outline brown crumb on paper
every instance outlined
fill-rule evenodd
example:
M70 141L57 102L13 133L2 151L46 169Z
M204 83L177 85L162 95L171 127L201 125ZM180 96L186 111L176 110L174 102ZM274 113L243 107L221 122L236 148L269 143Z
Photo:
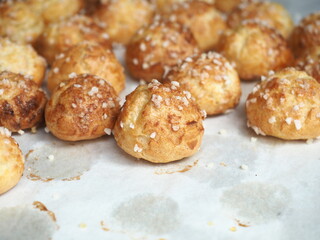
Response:
M175 167L166 169L156 169L154 173L158 175L167 174L171 174L180 172L181 173L189 171L195 166L197 165L199 160L197 160L192 163L187 165L183 165L179 164L175 165Z
M106 223L105 225L104 221L100 221L100 225L102 230L105 231L110 231L110 229L106 227Z
M51 211L47 209L47 208L42 202L38 201L34 201L33 204L33 206L41 211L43 211L47 212L47 214L51 217L54 222L56 222L56 218L54 213Z
M250 227L250 225L242 223L240 220L236 219L234 220L237 222L238 226L243 227Z

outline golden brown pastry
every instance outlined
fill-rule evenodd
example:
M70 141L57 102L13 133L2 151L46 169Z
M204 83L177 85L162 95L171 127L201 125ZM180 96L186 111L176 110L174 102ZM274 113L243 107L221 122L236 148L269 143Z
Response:
M53 135L60 139L68 141L75 141L99 138L105 134L110 135L119 112L120 108L117 95L114 89L107 81L97 76L86 74L77 75L75 74L71 74L69 79L60 83L53 93L45 109L45 118L47 127Z
M38 55L36 51L29 45L14 43L7 39L0 38L0 72L4 71L8 71L16 73L20 73L27 76L33 80L36 84L40 86L42 84L45 73L46 67L47 65L45 59Z
M195 100L201 109L204 109L208 115L213 115L223 113L229 109L236 107L239 102L241 94L240 80L236 71L224 57L217 53L210 52L206 54L204 53L198 56L188 58L179 65L171 70L166 78L168 80L175 84L179 85L195 98Z
M156 17L150 26L141 28L134 36L127 47L126 56L126 63L129 71L132 76L137 79L142 79L149 82L153 79L161 79L164 72L168 70L168 69L187 57L199 52L196 42L190 30L186 27L176 22L173 22L162 20Z
M206 51L213 49L218 42L221 32L226 29L226 24L223 18L222 14L215 9L214 5L204 2L194 0L194 1L180 3L172 5L171 10L164 16L171 21L177 21L189 27L191 31L201 50Z
M270 75L260 83L254 87L253 92L247 97L246 108L248 122L248 126L252 128L257 134L268 135L287 140L310 139L316 138L320 136L320 85L315 79L311 77L303 71L298 71L293 68L287 68Z
M296 65L295 65L298 70L304 71L314 78L320 83L320 45L318 48L314 48L313 50L310 49L306 55L296 60Z
M44 32L39 39L37 43L36 47L40 54L44 56L51 65L54 60L55 56L63 52L82 41L92 41L100 44L106 48L111 48L111 43L110 43L108 34L100 27L89 17L81 15L76 15L72 17L62 21L53 23L47 26Z
M145 0L107 0L101 2L103 3L97 10L93 16L96 22L109 34L110 38L113 42L121 43L125 45L129 43L130 40L137 30L143 26L150 23L154 14L154 7L149 1Z
M40 15L34 12L29 8L28 4L22 1L4 1L0 3L0 37L6 37L15 42L20 43L34 43L41 34L44 28L44 23Z
M84 5L84 4L83 0L26 0L29 7L32 11L36 12L40 15L41 15L45 22L46 23L50 23L59 21L65 19L74 15L80 11L80 10Z
M240 25L242 21L247 20L255 20L260 21L267 25L276 29L286 38L288 38L292 31L294 26L293 22L290 15L286 9L280 4L275 2L268 2L249 1L241 4L232 11L228 17L227 23L230 27L234 28Z
M187 2L190 0L154 0L157 10L161 13L166 13L170 11L171 11L171 6L176 3L180 3ZM205 2L212 4L216 1L214 0L200 0L198 1Z
M196 153L199 149L204 131L202 123L202 116L197 105L192 99L189 93L181 91L176 84L160 84L157 80L153 80L151 84L138 86L133 92L126 97L126 101L114 127L114 136L119 146L127 153L137 158L141 158L156 163L164 163L182 159Z
M65 52L57 56L56 60L54 61L48 74L48 89L51 91L62 81L68 78L69 74L74 73L78 74L87 73L95 75L100 77L108 81L113 87L117 93L121 92L124 88L125 84L125 77L123 68L114 55L110 49L106 49L102 46L96 43L92 42L88 42L84 41L76 45Z
M232 30L226 31L221 37L219 47L219 51L230 61L235 63L239 75L242 80L253 80L263 75L265 75L271 70L278 70L291 65L293 62L293 57L285 39L275 30L266 26L253 21L247 21L247 22Z
M301 21L294 29L294 30L290 39L290 43L293 51L296 57L300 57L304 55L308 54L308 52L314 48L320 47L320 11L314 13L309 15L303 19Z
M0 195L6 192L15 186L19 181L23 173L24 167L24 158L19 146L16 142L11 136L11 134L9 130L3 127L0 127L0 167L1 165L0 172Z
M18 132L19 130L33 128L31 127L37 126L38 123L42 122L44 109L46 102L46 98L45 94L34 82L23 75L5 71L0 73L0 126L3 126L13 132Z
M242 3L245 3L251 1L255 1L253 0L215 0L214 3L215 7L219 10L225 13L229 13Z

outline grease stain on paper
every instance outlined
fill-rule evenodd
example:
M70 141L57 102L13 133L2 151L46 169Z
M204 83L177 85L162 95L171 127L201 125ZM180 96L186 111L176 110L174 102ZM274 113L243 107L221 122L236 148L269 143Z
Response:
M37 202L35 207L33 208L26 206L20 206L0 209L0 231L1 239L6 239L23 240L27 239L38 240L50 240L57 229L57 225L53 219L54 215L53 213L51 214L43 204L39 202ZM40 210L45 208L47 210Z
M87 149L83 145L63 142L52 142L54 143L47 144L29 151L29 152L26 156L25 170L24 174L26 175L28 179L36 181L40 180L46 182L54 180L62 180L64 181L79 180L81 175L85 172L89 170L92 164L93 159L90 157L91 155Z
M290 192L284 187L280 185L274 185L255 182L246 183L240 184L224 192L220 200L229 210L234 211L234 214L252 223L257 224L265 223L278 218L286 209L289 204L291 197Z
M179 218L179 210L178 205L173 199L161 196L158 196L150 194L141 194L143 195L138 195L127 201L120 204L113 212L113 216L121 225L123 229L131 231L143 232L149 234L154 234L158 235L167 233L172 231L180 225Z

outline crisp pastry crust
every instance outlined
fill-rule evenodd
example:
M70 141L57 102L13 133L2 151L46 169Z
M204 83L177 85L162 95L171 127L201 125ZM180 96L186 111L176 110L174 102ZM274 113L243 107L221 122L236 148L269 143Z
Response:
M260 21L269 26L276 29L278 31L285 37L283 38L288 38L293 30L294 25L290 15L286 9L280 4L275 2L271 2L265 1L266 2L253 1L249 1L239 5L232 11L228 17L227 23L230 27L234 28L240 25L242 21L247 20L253 20Z
M255 21L247 21L235 29L226 31L222 34L218 48L221 53L230 61L235 63L239 75L242 80L253 80L263 75L265 75L271 70L279 70L285 67L292 65L294 59L285 39L274 29Z
M4 71L8 71L25 75L32 79L39 87L42 84L44 77L47 65L45 59L37 54L37 52L29 45L14 43L7 39L0 38L0 49L1 47L0 56L0 72Z
M242 3L254 1L256 0L215 0L214 3L215 7L222 12L227 13L229 13L233 11L236 7Z
M294 29L290 39L290 44L293 51L296 57L300 57L307 54L315 48L319 48L320 44L320 11L313 13L302 19L300 23Z
M254 87L253 92L249 94L246 103L246 110L248 122L248 126L252 128L257 134L268 135L287 140L310 139L316 138L320 136L320 85L315 79L311 77L303 71L298 71L293 68L287 68L269 76L260 83Z
M111 41L127 45L134 34L139 29L144 25L146 25L150 23L154 14L154 7L149 1L145 0L105 0L93 15L95 21L109 34Z
M297 59L295 65L298 70L300 70L304 71L314 78L320 83L320 46L317 48L309 49L308 52L306 52L305 56L303 56Z
M126 101L114 127L114 136L119 146L127 153L137 158L141 158L151 162L160 163L164 163L182 159L196 153L199 149L204 131L202 123L203 117L197 105L191 97L190 93L184 92L174 83L170 84L161 84L157 80L153 80L151 84L138 86L133 92L126 97Z
M82 0L26 0L28 5L31 10L38 13L42 17L46 24L59 21L65 19L74 15L80 11L80 10L84 5L84 1Z
M41 34L44 28L44 23L41 17L36 13L31 10L28 4L22 1L5 1L0 4L0 37L6 37L15 42L20 43L34 43Z
M204 2L194 0L194 1L180 3L172 5L171 10L164 16L171 21L177 21L189 27L194 37L197 42L199 47L202 51L206 51L214 49L219 40L220 35L222 31L226 29L226 23L221 13L215 9L214 5Z
M87 73L95 75L100 77L108 81L113 87L117 93L121 92L125 86L125 77L123 68L116 58L113 53L110 49L106 49L98 43L84 41L72 47L65 52L61 54L56 56L56 60L54 61L48 74L48 89L52 92L57 85L62 81L68 79L69 74L73 73L80 74Z
M5 71L0 73L0 126L3 126L13 132L18 132L19 130L31 128L42 122L43 118L43 114L46 102L46 95L34 82L23 75Z
M110 135L119 112L120 108L118 101L118 97L112 86L105 80L97 76L86 74L77 75L72 73L69 79L60 83L53 93L45 109L45 118L47 127L53 135L60 139L68 141L75 141L93 139L100 137L106 134Z
M149 82L153 79L161 79L164 72L165 72L185 58L199 52L196 42L190 30L186 27L176 22L173 22L162 20L158 17L156 17L151 25L141 28L134 36L127 47L126 56L126 64L131 75L137 79L142 79Z
M173 4L187 2L191 0L154 0L156 7L158 11L158 12L163 13L167 13L171 11L171 7ZM198 1L205 2L212 4L217 0L200 0Z
M40 37L36 45L38 52L44 56L51 65L54 60L55 56L67 50L71 47L83 41L92 41L101 44L103 47L111 49L111 45L108 34L104 32L104 30L96 24L94 22L91 18L83 15L75 15L70 18L58 22L52 23L48 25L43 33Z
M238 74L228 61L221 55L213 52L210 52L206 54L204 53L198 56L192 58L190 57L186 59L179 65L171 70L166 77L167 80L179 83L182 88L191 93L194 98L201 109L205 110L208 115L213 115L223 113L230 109L236 107L240 100L241 92L240 80Z
M24 167L24 158L19 146L16 142L11 136L11 134L9 130L3 127L0 127L0 167L1 165L0 172L0 195L6 192L14 187L19 181L23 173Z

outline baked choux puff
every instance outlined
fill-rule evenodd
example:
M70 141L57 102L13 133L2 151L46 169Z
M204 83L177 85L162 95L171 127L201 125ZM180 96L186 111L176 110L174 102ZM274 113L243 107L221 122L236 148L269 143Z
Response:
M28 5L29 5L30 9L42 16L43 19L46 24L59 21L63 19L65 19L74 15L79 12L84 5L84 0L26 0Z
M39 86L42 84L44 77L46 69L47 64L44 58L38 55L36 51L30 45L20 44L12 42L8 39L0 38L0 72L4 71L8 71L22 74L27 76L31 79Z
M293 21L288 11L280 4L275 2L261 1L248 1L239 5L229 14L227 22L230 27L234 28L240 25L242 21L247 20L254 20L259 21L275 29L281 33L283 37L287 39L290 35L292 31L294 26Z
M43 121L43 114L46 102L46 96L42 89L41 89L31 80L26 76L10 72L5 71L0 73L0 125L8 129L13 132L18 132L19 130L28 129L36 126Z
M130 73L134 78L139 80L141 79L149 82L153 79L161 79L163 74L180 61L191 55L199 53L199 50L197 44L190 30L186 27L177 22L173 22L165 20L161 20L157 15L152 24L146 27L141 28L133 37L127 47L126 52L126 64Z
M246 109L248 124L257 134L272 136L286 140L303 140L316 138L320 136L320 84L313 78L304 72L296 70L293 68L287 68L268 76L262 79L261 83L255 86L253 90L249 95L246 102Z
M209 52L193 57L189 57L186 59L179 65L171 70L167 76L166 79L172 83L179 85L195 98L195 100L201 109L205 110L208 115L213 115L223 113L230 109L235 108L239 102L241 94L240 80L238 74L228 61L221 55L213 52Z
M150 1L146 0L105 0L96 11L93 15L93 17L98 24L109 34L111 41L127 45L134 34L139 29L144 25L148 25L152 20L154 13L154 5Z
M15 42L20 43L34 43L41 34L44 28L44 24L43 20L40 15L30 9L29 5L23 1L4 1L0 3L0 37L6 37Z
M97 76L86 74L77 75L75 74L71 74L68 79L60 83L53 92L45 110L45 118L47 127L53 135L62 140L71 141L75 141L93 139L106 135L110 135L119 112L120 108L116 92L110 84L105 80Z
M319 48L320 46L320 11L313 13L302 19L300 23L295 27L291 36L290 41L291 47L296 57L300 57L307 54L309 51L315 48Z
M51 65L54 60L56 55L67 50L71 47L83 41L92 41L101 44L103 47L111 49L111 43L109 39L109 35L100 27L89 17L82 15L76 15L64 20L60 21L49 24L45 29L45 30L38 40L36 46L36 48L40 54L44 56Z
M234 29L225 31L220 38L219 51L230 61L236 64L236 69L239 75L242 80L253 80L258 78L263 75L267 75L270 70L279 70L285 67L292 65L294 60L292 53L285 39L274 29L254 21L246 21L246 22Z
M295 67L299 70L304 71L308 74L314 78L320 83L320 45L318 48L310 49L306 55L297 59Z
M194 1L178 3L171 6L171 10L163 16L171 21L177 21L189 27L194 37L197 42L200 49L204 51L212 50L218 42L221 32L226 29L226 23L221 13L215 9L214 5L204 2L193 0Z
M117 93L121 92L124 88L125 84L125 77L123 68L116 58L111 50L105 48L99 44L93 42L83 41L64 52L56 56L56 60L54 61L48 74L48 89L52 92L55 87L62 81L68 78L69 74L73 73L80 74L89 73L100 77L108 81L116 91Z
M0 172L0 195L6 192L14 187L19 181L23 173L24 167L24 158L19 146L16 142L11 136L11 132L7 129L3 127L0 127L0 167L1 165Z
M200 147L204 130L202 121L205 113L199 110L198 106L193 100L189 92L183 91L176 83L162 84L154 79L151 83L139 86L130 94L126 98L126 100L114 127L114 136L119 147L132 156L156 163L166 163L188 157L196 153Z

